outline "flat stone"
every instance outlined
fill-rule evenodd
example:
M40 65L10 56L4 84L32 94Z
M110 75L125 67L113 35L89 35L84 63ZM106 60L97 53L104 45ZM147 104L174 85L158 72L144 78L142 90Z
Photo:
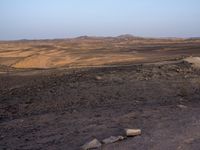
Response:
M127 136L134 136L141 135L141 129L125 129L126 135Z
M184 105L179 104L181 105L178 105L176 106L182 109L186 109L188 107Z
M104 79L100 76L96 76L96 80L101 80Z
M196 68L200 69L200 57L189 57L187 58L186 58L183 60L189 63L192 64L193 67Z
M83 145L82 148L84 150L88 150L98 148L102 146L102 145L97 139L93 139L93 140Z

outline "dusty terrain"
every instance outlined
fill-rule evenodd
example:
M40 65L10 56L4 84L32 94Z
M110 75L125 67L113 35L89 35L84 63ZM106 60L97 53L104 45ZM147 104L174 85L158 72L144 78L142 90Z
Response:
M47 150L51 149L56 150L60 149L77 150L84 144L94 138L101 140L112 135L123 135L123 128L140 128L142 131L142 135L124 140L116 143L105 145L101 148L104 150L179 150L199 150L200 146L200 72L199 68L200 44L200 39L146 39L122 36L115 38L98 38L82 37L75 39L58 40L30 41L0 42L0 149L10 150L17 149L41 149Z
M134 37L124 36L120 36L115 38L109 37L105 38L97 37L81 37L73 39L57 40L28 41L24 40L11 42L0 42L0 65L17 68L42 68L42 69L66 67L95 66L103 65L120 64L118 63L128 64L132 62L142 62L159 61L169 59L173 59L177 57L199 54L199 46L200 40L198 39L194 40L190 39L146 39Z

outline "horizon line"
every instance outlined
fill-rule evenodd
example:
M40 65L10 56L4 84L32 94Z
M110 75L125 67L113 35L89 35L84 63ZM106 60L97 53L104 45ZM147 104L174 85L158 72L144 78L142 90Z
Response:
M69 40L81 38L121 38L119 37L124 38L135 38L152 39L184 39L182 40L189 39L200 39L200 36L183 37L182 35L182 37L176 36L160 36L156 37L155 35L155 37L151 36L139 36L131 34L119 34L121 35L113 36L106 36L90 35L84 35L68 37L63 37L47 38L23 38L7 40L1 40L0 38L0 42L10 42L14 41L12 42L19 41L37 41L54 40Z

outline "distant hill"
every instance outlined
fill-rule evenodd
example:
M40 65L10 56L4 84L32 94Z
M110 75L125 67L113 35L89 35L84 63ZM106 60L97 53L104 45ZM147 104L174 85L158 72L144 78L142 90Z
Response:
M192 38L187 38L190 40L200 40L200 37L190 37Z
M141 39L143 37L135 36L134 36L130 34L124 34L116 37L119 38L137 38Z

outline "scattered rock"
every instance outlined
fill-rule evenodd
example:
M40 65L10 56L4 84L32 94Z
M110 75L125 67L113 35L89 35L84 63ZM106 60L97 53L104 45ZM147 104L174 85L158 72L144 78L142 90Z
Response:
M181 105L178 105L176 106L182 109L186 109L188 107L184 105L179 104Z
M126 139L122 136L112 136L108 138L107 138L102 141L104 144L108 144L112 143Z
M193 143L195 139L194 138L190 138L185 140L184 139L184 143L189 144Z
M141 135L141 129L125 129L126 135L127 136L134 136Z
M101 80L104 79L100 76L96 76L96 80Z
M176 72L179 72L177 73L181 72L181 69L176 69Z
M82 148L83 150L87 150L99 148L103 145L101 144L109 144L117 142L125 139L126 137L127 135L127 137L131 137L139 135L141 135L141 129L125 129L126 135L125 137L123 136L110 136L110 137L103 140L102 139L102 143L97 140L98 139L93 139L93 140L83 145Z
M93 140L83 145L82 148L84 150L88 150L98 148L102 146L102 145L97 139L93 139Z
M200 66L200 57L190 57L186 58L183 60L189 63L193 65L192 66L195 68L198 68L199 70Z

